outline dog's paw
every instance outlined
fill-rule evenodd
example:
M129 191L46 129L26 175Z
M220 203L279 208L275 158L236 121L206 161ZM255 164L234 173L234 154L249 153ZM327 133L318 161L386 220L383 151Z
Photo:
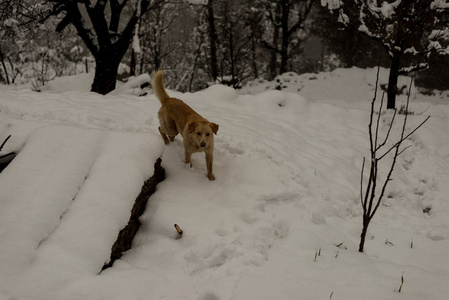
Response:
M211 181L215 180L215 176L212 174L208 174L207 176L210 181Z
M193 167L192 163L186 163L184 166L185 169L189 169Z

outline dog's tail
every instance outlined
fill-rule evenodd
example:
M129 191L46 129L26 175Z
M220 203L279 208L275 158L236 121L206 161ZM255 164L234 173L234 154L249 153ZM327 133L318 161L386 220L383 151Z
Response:
M163 72L162 70L158 70L155 74L153 78L153 91L156 96L160 101L163 106L168 100L170 98L166 92L163 82Z

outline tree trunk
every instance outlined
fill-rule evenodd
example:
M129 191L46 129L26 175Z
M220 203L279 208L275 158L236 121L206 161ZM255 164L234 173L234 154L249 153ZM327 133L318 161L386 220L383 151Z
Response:
M160 54L159 56L160 51L159 51L156 49L155 48L154 54L153 63L155 70L157 70L161 69L161 63Z
M361 236L361 238L359 246L359 252L364 252L364 248L366 236L368 228L370 221L370 219L366 216L364 216L363 219L363 226Z
M216 47L218 37L217 36L215 26L215 20L213 6L213 0L209 0L207 5L208 13L209 32L210 50L210 68L212 77L214 82L215 82L218 77L218 72L217 51L217 45Z
M276 5L275 11L275 15L274 19L275 21L273 25L274 27L273 37L272 44L273 46L271 50L270 59L269 69L270 77L269 79L272 80L276 77L277 73L277 54L279 34L279 26L276 25L279 23L280 18L281 6L279 2Z
M97 55L95 59L96 63L95 74L94 80L90 91L105 95L115 89L116 85L116 80L118 67L120 63L122 57L105 51L100 51Z
M281 23L282 31L281 52L281 57L280 74L286 73L287 69L288 56L289 34L289 20L290 10L289 3L286 1L282 1L282 12Z
M130 76L135 76L136 74L136 68L137 54L134 50L133 48L131 51L130 72Z
M399 73L400 63L400 54L398 53L394 53L392 59L392 63L390 69L388 85L387 94L387 109L395 109L396 105L397 85Z
M258 73L259 73L257 64L256 43L254 39L252 39L251 50L251 60L252 58L251 65L254 78L258 78Z
M2 51L0 48L0 58L4 71L5 77L4 75L6 83L9 85L10 83L9 77L6 65L4 60L4 56ZM1 77L1 73L0 75Z
M90 4L91 1L50 1L55 3L53 9L52 14L58 14L63 11L67 12L55 29L59 33L69 24L73 24L77 32L89 50L95 58L96 66L94 81L91 88L91 92L96 92L102 94L106 94L115 89L118 66L126 52L133 37L134 29L141 14L146 12L151 0L140 0L136 3L141 7L137 10L136 4L129 1L124 1L112 0L110 1L96 1L96 5ZM121 19L122 11L127 6L128 22L126 23ZM118 29L123 26L123 30Z

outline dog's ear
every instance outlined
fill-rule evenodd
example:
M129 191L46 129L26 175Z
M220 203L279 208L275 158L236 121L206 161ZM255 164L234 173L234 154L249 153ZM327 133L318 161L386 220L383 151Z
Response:
M198 125L198 123L197 122L193 122L189 124L188 127L188 133L190 133L194 132L196 128Z
M215 123L210 123L210 126L215 135L217 134L219 127L219 125Z

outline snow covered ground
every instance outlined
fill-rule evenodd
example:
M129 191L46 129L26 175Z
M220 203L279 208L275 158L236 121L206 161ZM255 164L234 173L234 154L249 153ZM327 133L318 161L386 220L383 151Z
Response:
M363 157L370 155L367 132L370 102L373 96L376 70L340 69L330 73L296 75L285 74L273 82L254 82L240 91L217 85L193 94L170 91L169 95L181 98L208 119L221 125L215 140L214 182L208 182L203 154L193 155L194 169L184 169L182 144L179 136L175 143L165 147L157 131L159 102L153 95L134 97L126 85L112 95L105 96L89 93L90 76L57 79L44 93L0 87L0 142L12 135L0 155L14 151L19 154L0 175L0 299L196 299L201 300L254 299L446 299L449 294L449 104L446 93L426 97L412 88L411 109L415 114L409 117L409 131L430 114L430 120L406 142L411 147L400 157L388 189L386 198L370 225L365 254L357 251L361 231L360 172ZM130 250L110 268L99 274L120 229L126 225L131 207L144 181L152 174L154 162L161 155L168 176L151 198L141 220L143 224ZM386 133L390 112L383 112L381 133ZM184 230L183 239L177 239L174 223ZM387 70L381 70L381 84L387 80ZM399 96L398 107L405 101L406 96ZM408 85L409 78L402 78L400 84ZM404 281L400 294L401 276Z

